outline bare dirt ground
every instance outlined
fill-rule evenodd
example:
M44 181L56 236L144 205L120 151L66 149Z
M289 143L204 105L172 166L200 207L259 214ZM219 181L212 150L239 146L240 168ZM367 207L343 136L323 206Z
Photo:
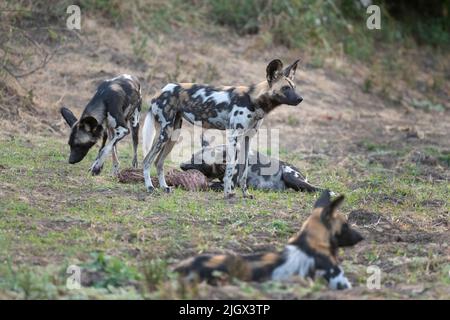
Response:
M431 298L450 297L450 285L440 270L450 263L449 201L450 117L448 95L441 98L447 109L441 112L416 109L406 103L397 104L378 94L364 93L362 85L370 69L338 58L325 68L312 68L301 52L280 47L263 49L258 41L250 36L241 38L217 31L209 36L182 29L172 35L162 35L149 41L145 55L137 58L130 43L131 30L116 30L88 19L80 35L64 45L46 67L21 81L22 87L32 90L38 115L19 107L23 121L11 122L14 116L2 120L1 134L4 140L18 136L27 139L37 136L63 142L67 139L68 131L57 110L63 105L73 108L79 115L101 80L122 73L136 74L141 80L146 101L168 81L188 82L192 81L222 85L249 84L264 80L266 63L277 56L287 63L298 57L302 58L302 66L296 77L298 87L305 100L299 107L281 107L268 116L263 125L267 128L280 128L282 156L313 173L316 184L330 184L338 189L342 184L333 181L341 179L347 190L377 188L377 173L400 180L411 174L411 165L420 165L420 170L413 174L414 178L403 183L396 192L391 193L380 187L377 192L358 197L359 203L346 207L349 220L361 230L367 240L355 248L345 251L344 259L352 260L349 273L364 276L363 265L376 264L388 275L383 285L387 291L370 292L362 285L344 293L323 291L307 293L304 298ZM235 286L221 288L207 287L204 297L216 298L245 297ZM424 193L411 199L406 187L416 181L425 183L431 187L423 189ZM20 188L2 183L1 193L20 192ZM296 294L285 293L261 296L276 298L296 298ZM57 224L46 224L42 229L55 231L65 227ZM250 251L249 246L235 245L235 251ZM405 89L405 96L418 96L414 90ZM321 175L322 170L337 174L332 178ZM52 200L64 201L62 196L47 194ZM32 262L32 255L21 256L19 260ZM394 274L408 275L404 284ZM422 269L410 271L411 264L419 264ZM433 194L433 185L439 185L439 195ZM417 276L421 281L412 281Z

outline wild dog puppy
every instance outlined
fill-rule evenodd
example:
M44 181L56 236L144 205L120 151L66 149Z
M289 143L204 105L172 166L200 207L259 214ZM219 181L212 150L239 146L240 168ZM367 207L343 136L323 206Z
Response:
M98 175L101 171L106 158L112 151L113 171L114 176L119 173L119 163L116 145L120 140L130 132L127 123L129 122L132 134L134 154L132 165L136 168L138 164L137 155L137 150L139 134L139 121L142 101L140 83L136 77L124 74L114 78L103 81L99 86L94 96L87 105L79 120L68 108L64 107L60 110L63 117L71 128L70 138L68 143L70 147L69 163L73 164L81 161L86 155L92 146L102 137L102 143L96 159L90 168L92 175ZM109 136L109 140L106 144L106 142Z
M181 127L183 119L193 124L208 128L223 130L229 130L227 148L227 164L224 176L224 188L225 198L229 198L235 195L232 191L234 184L232 178L237 173L237 143L243 144L243 169L239 174L238 182L241 187L244 197L251 197L247 190L247 174L250 138L260 126L265 115L281 104L298 105L303 99L295 90L294 76L298 64L298 60L284 69L281 61L277 59L270 62L266 69L266 80L256 85L246 86L214 87L206 85L187 83L169 83L151 101L151 107L145 119L143 134L144 140L144 149L150 149L143 161L145 184L148 191L152 193L154 189L150 176L150 170L152 163L156 158L156 167L160 186L167 192L171 190L165 181L163 167L164 161L176 142L172 137L173 131ZM157 122L158 132L153 142L153 136L155 132L155 121Z
M314 192L321 191L321 189L307 182L306 177L295 167L283 161L269 157L256 151L249 150L249 165L247 177L247 186L255 189L272 190L284 190L290 188L299 191ZM195 169L201 172L210 180L219 179L219 181L223 181L226 169L226 145L221 145L210 147L207 142L203 142L204 147L199 151L192 155L191 160L180 164L180 168L185 171L191 169ZM233 183L236 184L239 175L235 173L232 178ZM221 184L213 184L214 186L221 185Z
M308 277L313 278L317 275L322 277L328 282L330 289L346 289L351 288L351 283L344 275L344 271L339 265L337 256L339 247L353 246L364 238L349 226L344 216L336 210L344 198L343 194L332 201L328 191L324 191L315 204L312 214L304 223L299 233L290 239L282 252L278 253L263 253L243 256L235 255L202 255L181 262L174 270L189 279L206 280L214 284L214 276L217 271L242 280L247 281L286 280L293 276Z

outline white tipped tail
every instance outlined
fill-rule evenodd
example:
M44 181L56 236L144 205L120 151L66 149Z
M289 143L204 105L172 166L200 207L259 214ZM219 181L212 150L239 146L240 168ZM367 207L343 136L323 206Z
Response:
M152 146L156 130L155 129L155 121L153 113L152 115L151 107L145 118L145 119L142 132L143 149L143 153L144 159L150 150Z

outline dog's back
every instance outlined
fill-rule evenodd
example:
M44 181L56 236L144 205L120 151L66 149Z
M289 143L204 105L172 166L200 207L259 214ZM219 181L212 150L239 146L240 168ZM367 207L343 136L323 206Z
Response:
M238 106L246 107L250 105L249 97L250 87L216 87L208 85L192 83L169 83L156 95L152 99L150 103L152 112L157 115L161 119L170 119L169 113L176 111L181 113L184 119L192 124L198 124L205 128L210 128L223 130L228 128L230 117L233 115L232 110Z
M259 253L261 254L245 255L241 256L237 255L202 255L183 261L173 270L192 280L205 280L211 283L215 283L218 278L231 276L231 277L246 281L264 281L270 279L274 270L286 260L282 254L274 253Z
M134 76L124 74L114 78L102 81L98 87L96 93L87 105L81 117L88 115L94 116L100 113L103 114L106 112L110 113L112 117L117 117L121 114L123 114L124 119L128 119L133 113L136 107L140 108L141 94L141 90L139 80Z

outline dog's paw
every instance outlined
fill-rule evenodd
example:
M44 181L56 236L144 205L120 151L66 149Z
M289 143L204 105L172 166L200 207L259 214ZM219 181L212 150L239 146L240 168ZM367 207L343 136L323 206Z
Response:
M152 186L147 186L146 188L148 193L154 193L155 192L155 188Z
M230 193L225 193L224 197L226 200L235 198L236 194L233 192L228 192Z
M173 191L174 190L170 187L167 187L163 188L164 192L167 193L172 193Z
M246 191L243 193L243 197L247 199L254 199L254 196Z
M330 288L334 290L341 290L350 289L353 287L352 286L349 280L341 273L341 274L334 278L331 278L329 284Z
M93 176L96 176L100 174L103 168L103 164L101 165L100 165L96 162L91 166L90 171Z

